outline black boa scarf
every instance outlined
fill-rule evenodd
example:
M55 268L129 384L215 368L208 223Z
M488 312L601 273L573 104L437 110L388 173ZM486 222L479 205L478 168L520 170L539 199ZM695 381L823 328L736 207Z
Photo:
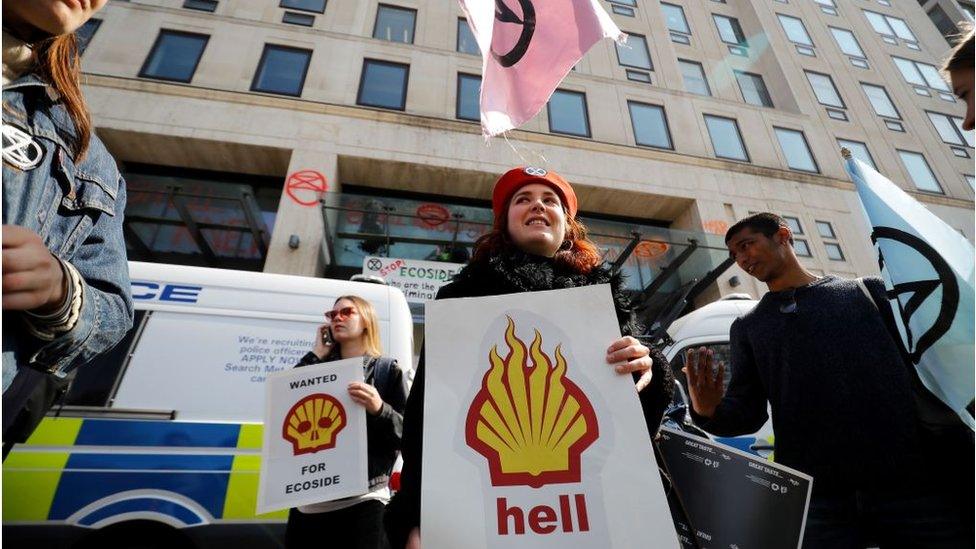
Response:
M619 325L624 335L636 335L642 332L634 318L629 299L623 287L624 277L619 273L613 273L604 266L598 266L585 275L558 265L550 258L515 251L492 257L487 261L469 264L456 275L452 284L445 288L440 297L470 297L562 289L602 284L610 284Z

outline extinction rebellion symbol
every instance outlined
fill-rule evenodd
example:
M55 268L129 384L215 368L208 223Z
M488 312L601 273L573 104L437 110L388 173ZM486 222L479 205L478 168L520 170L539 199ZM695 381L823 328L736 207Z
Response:
M368 260L367 265L368 269L374 271L378 271L383 267L381 260L373 258L373 259Z
M496 52L493 43L491 51L493 58L502 66L508 68L519 62L526 52L534 34L536 24L534 7L531 0L517 0L522 12L521 18L502 0L495 0L495 19L500 22L521 25L521 31L516 42L507 53L501 54Z
M959 303L960 292L957 280L952 270L939 253L921 238L901 230L889 227L876 227L872 234L872 241L877 245L880 240L890 240L912 248L930 264L937 275L937 279L907 281L896 283L888 293L888 298L895 302L901 317L907 339L906 343L913 362L918 364L923 354L934 344L948 332L956 315ZM940 309L933 325L916 339L913 335L909 323L912 317L929 297L941 287L942 291ZM879 267L884 270L885 262L879 246ZM904 294L912 294L904 305L898 297Z

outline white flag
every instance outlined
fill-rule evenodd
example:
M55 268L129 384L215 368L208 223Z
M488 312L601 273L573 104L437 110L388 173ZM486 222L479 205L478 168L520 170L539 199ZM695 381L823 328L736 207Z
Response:
M970 428L974 428L973 408L974 390L974 263L974 248L967 239L890 181L861 161L849 157L846 168L856 187L869 223L892 308L902 338L924 385L955 412Z

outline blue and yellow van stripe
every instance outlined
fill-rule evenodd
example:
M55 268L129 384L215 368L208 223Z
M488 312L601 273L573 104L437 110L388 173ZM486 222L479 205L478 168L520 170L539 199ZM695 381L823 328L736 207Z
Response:
M3 465L3 519L5 523L23 522L66 521L87 506L99 501L109 502L79 522L83 525L91 525L116 513L150 510L171 516L186 524L199 523L202 519L178 506L167 508L166 502L132 495L111 502L113 496L133 491L177 493L217 521L281 521L287 516L287 511L255 516L262 438L262 425L191 423L175 421L57 418L45 418L26 444L15 447Z

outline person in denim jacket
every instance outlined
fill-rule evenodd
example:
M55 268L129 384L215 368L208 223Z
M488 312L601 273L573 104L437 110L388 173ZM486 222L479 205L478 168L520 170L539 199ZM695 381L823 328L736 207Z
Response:
M4 456L10 445L27 437L52 403L31 398L65 377L67 373L114 346L131 327L133 315L122 225L126 189L114 160L92 131L90 118L79 87L79 56L75 31L105 4L106 0L74 3L10 0L3 3L3 109L2 284L3 326L2 363Z

